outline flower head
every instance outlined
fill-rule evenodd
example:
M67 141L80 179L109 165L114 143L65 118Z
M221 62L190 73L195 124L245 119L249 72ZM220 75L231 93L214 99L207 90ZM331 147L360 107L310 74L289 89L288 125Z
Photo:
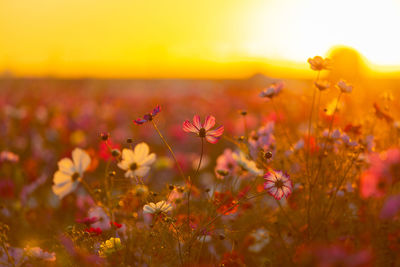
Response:
M107 240L100 245L99 256L101 257L105 257L109 256L118 251L122 249L122 246L120 238L115 238L113 237L108 240Z
M165 201L160 201L156 203L156 204L152 202L148 204L146 204L143 208L143 210L145 213L154 214L166 213L172 210L172 208L171 204L170 204Z
M43 250L39 247L28 247L23 249L26 255L30 258L47 261L54 261L56 260L56 256L54 252L50 253Z
M314 84L320 91L323 91L329 88L331 84L330 83L329 81L323 80L317 80L319 81L315 81Z
M277 82L264 89L259 95L261 97L273 98L274 97L278 95L282 90L284 86L284 83L282 82Z
M286 174L281 171L272 171L265 174L264 177L265 180L264 187L268 192L271 195L277 200L279 200L283 197L287 198L292 192L293 191L293 187L292 182L287 174Z
M191 132L196 133L199 137L204 138L209 142L213 144L215 144L220 138L224 131L224 126L220 126L217 128L213 130L210 129L213 128L215 124L215 117L210 115L206 117L204 124L201 124L199 115L195 115L193 118L193 122L191 122L187 120L183 123L183 130L186 132Z
M123 149L122 154L122 160L118 163L118 167L126 171L125 176L130 178L137 177L144 177L148 173L150 169L150 165L155 162L156 156L154 153L149 154L149 147L146 143L142 142L135 146L134 150L128 149Z
M310 63L310 68L313 70L317 71L326 70L330 69L331 62L330 59L323 59L323 58L319 56L315 56L314 58L309 58L308 61L309 65Z
M237 152L234 152L232 155L233 158L237 163L240 166L244 169L251 173L255 175L262 175L262 170L258 169L256 163L253 161L248 159L245 154L241 151Z
M341 90L342 93L351 93L353 89L353 86L347 83L343 80L341 80L337 83L337 87Z
M158 105L149 113L144 115L143 118L139 118L133 121L135 124L140 125L146 122L151 121L152 121L155 116L161 111L161 107Z
M79 148L75 148L72 153L72 160L69 158L63 158L58 162L58 166L59 170L54 174L53 181L54 184L52 188L53 192L61 199L66 195L75 190L78 184L79 180L83 178L83 174L89 166L91 162L90 156L83 150Z

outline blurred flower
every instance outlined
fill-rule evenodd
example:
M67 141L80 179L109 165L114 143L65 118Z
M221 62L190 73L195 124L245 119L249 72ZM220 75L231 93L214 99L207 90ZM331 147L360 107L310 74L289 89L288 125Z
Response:
M183 123L183 130L186 132L191 132L196 133L199 137L203 138L205 137L207 141L213 144L217 143L224 131L224 126L220 126L214 130L209 130L214 127L215 123L215 117L211 116L212 115L207 116L204 124L202 125L200 121L200 117L196 114L193 118L193 122L191 122L187 120Z
M98 218L98 220L90 225L94 228L99 228L102 230L107 230L111 228L110 224L110 220L109 218L103 209L103 208L97 206L92 208L91 208L88 213L88 217L91 218L96 217L94 218Z
M120 238L115 238L113 237L108 240L107 240L100 245L99 256L101 257L105 257L109 256L123 248L121 242Z
M325 80L317 80L319 81L315 81L314 84L320 91L323 91L329 88L330 86L330 82Z
M110 159L115 159L112 155L111 151L114 149L120 149L120 145L111 141L111 139L107 139L109 140L100 143L99 148L99 157L106 161Z
M153 111L143 116L143 118L139 118L133 121L135 124L140 125L146 122L151 121L152 121L155 116L161 111L161 107L158 105L157 107L152 110Z
M353 86L347 83L343 80L341 80L337 83L337 87L341 90L342 93L351 93L353 89Z
M97 228L91 227L84 230L86 231L86 232L90 234L99 235L103 234L102 233L102 231L98 226Z
M254 232L250 234L250 236L253 240L252 244L249 247L248 245L248 250L252 252L257 253L261 251L269 242L270 241L269 232L263 228L259 228Z
M394 196L390 196L386 201L381 210L380 214L380 218L383 219L391 219L397 214L400 209L400 195L396 195Z
M72 159L66 158L61 159L58 163L59 170L54 174L53 180L54 184L52 188L54 193L61 199L66 195L75 190L78 184L79 180L83 178L83 174L85 170L89 167L91 160L89 155L83 150L79 148L75 148L72 153Z
M124 176L130 178L137 177L142 177L146 176L150 169L150 165L156 160L156 155L153 153L149 154L149 146L143 142L136 145L133 152L131 149L123 149L122 154L122 160L118 163L118 167L126 171Z
M214 198L213 202L217 209L217 212L224 215L227 215L236 213L238 208L238 201L235 199L230 191L224 192L217 192L217 190L214 194Z
M17 163L19 160L19 156L12 152L8 151L1 151L0 154L0 163L6 162Z
M274 97L278 95L282 90L284 86L284 83L280 81L280 82L275 83L264 89L259 95L261 97L273 98Z
M369 162L371 162L371 166L367 170L362 173L360 183L360 193L363 198L373 197L378 198L383 197L387 191L392 185L400 180L400 149L396 148L387 150L386 152L380 154L374 153L369 156Z
M157 202L156 204L152 202L148 204L146 204L143 208L144 213L154 214L165 213L166 213L172 210L172 208L171 204L170 204L165 201L159 201L161 202Z
M286 174L281 171L272 171L265 174L264 177L265 180L264 187L268 192L271 195L277 200L279 200L283 197L287 198L292 192L293 188L292 182L287 174Z
M270 121L256 131L252 131L250 134L248 141L250 146L250 153L253 158L257 158L258 156L258 152L261 150L266 151L270 151L271 149L273 153L274 151L273 147L275 143L275 137L273 134L275 126L275 123L272 121Z
M233 155L232 150L228 148L224 150L224 153L217 158L217 164L215 168L215 173L217 178L222 179L226 176L231 175L232 175L234 171L237 167L237 163L233 157Z
M31 258L44 260L45 261L55 261L56 259L55 253L51 253L44 251L39 247L31 247L33 248L26 247L28 248L24 248L24 251L27 256Z
M309 58L308 61L309 65L310 63L310 68L313 70L317 71L326 70L330 69L331 62L329 58L323 59L323 58L319 56L315 56L314 58Z
M233 158L237 163L240 166L244 169L255 175L262 175L262 170L258 169L255 162L248 159L247 158L245 154L241 151L237 151L239 152L234 152L232 155Z

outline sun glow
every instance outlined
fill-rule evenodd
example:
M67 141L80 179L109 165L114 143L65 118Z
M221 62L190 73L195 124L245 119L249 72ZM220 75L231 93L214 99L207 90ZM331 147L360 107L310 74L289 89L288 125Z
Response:
M164 1L92 0L60 0L56 1L44 0L33 1L29 0L9 1L0 0L0 71L10 71L17 75L51 75L65 77L91 76L96 77L196 77L208 78L225 77L244 77L259 72L284 72L287 65L296 71L307 69L306 59L315 55L328 55L333 46L341 45L354 48L366 57L374 71L400 71L400 36L395 31L400 22L400 3L395 0L258 0L239 1L223 0L218 1L206 0L198 2L179 0Z

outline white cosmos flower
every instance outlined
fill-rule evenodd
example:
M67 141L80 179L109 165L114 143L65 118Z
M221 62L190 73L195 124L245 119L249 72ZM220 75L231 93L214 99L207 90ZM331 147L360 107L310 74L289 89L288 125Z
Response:
M170 204L163 200L164 201L157 202L156 204L152 202L148 204L147 204L143 207L143 211L146 213L154 214L161 213L166 213L173 209L172 208L171 204Z
M255 162L248 159L247 158L245 154L241 151L237 152L234 152L232 155L233 159L237 162L237 164L246 170L255 175L262 175L263 173L263 171L257 168L257 167Z
M75 190L79 182L79 179L83 179L83 174L89 166L91 162L90 156L83 150L79 148L75 148L72 153L72 160L69 158L65 158L61 159L58 163L58 171L54 174L53 181L54 184L52 188L53 192L61 199L66 195Z
M122 159L120 163L118 163L118 167L126 171L125 176L130 178L137 177L142 177L146 176L150 169L150 165L155 161L156 157L154 153L149 154L149 147L146 143L142 142L135 146L134 151L130 149L123 149L122 154Z

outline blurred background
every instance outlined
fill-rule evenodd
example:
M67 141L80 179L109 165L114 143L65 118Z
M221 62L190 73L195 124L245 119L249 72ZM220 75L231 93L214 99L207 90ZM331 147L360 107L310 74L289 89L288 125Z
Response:
M16 1L0 0L0 72L5 77L47 77L67 79L86 78L119 79L246 79L258 74L279 78L315 78L308 67L307 58L317 55L337 57L337 63L345 67L341 71L358 78L360 74L377 77L396 77L400 69L400 36L395 32L400 22L400 2L396 0L238 0L208 0L198 1L176 0L152 0L148 1L128 0L20 0Z

